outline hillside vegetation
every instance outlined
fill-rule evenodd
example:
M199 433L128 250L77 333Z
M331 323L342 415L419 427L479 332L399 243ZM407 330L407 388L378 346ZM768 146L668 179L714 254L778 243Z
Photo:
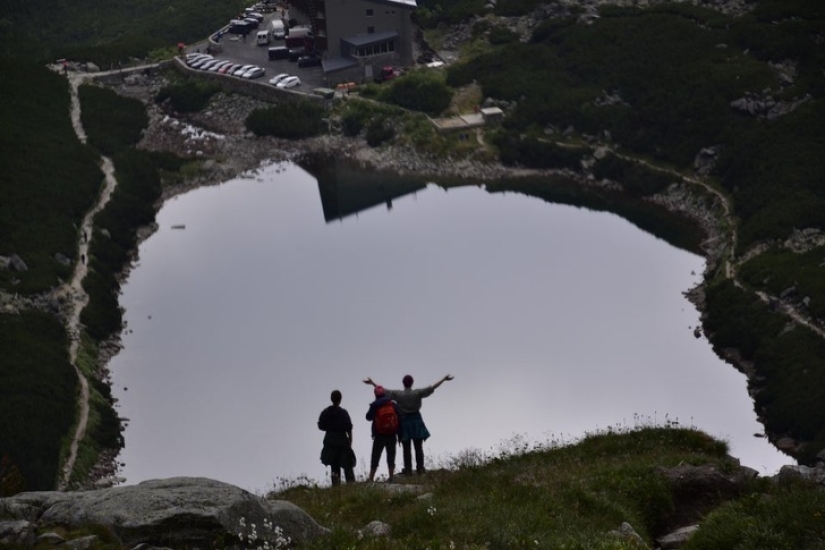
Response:
M825 98L825 6L819 0L753 0L750 12L735 18L689 3L657 3L646 9L604 6L585 24L582 8L558 2L543 3L545 16L523 37L516 18L533 16L540 4L532 0L503 0L490 12L477 0L422 0L414 18L428 32L443 32L450 24L468 30L461 60L436 77L413 72L382 88L368 87L365 94L387 105L347 102L338 115L343 136L364 136L372 147L388 144L419 148L430 155L498 159L511 166L581 170L583 158L593 179L613 181L613 192L591 192L541 179L489 183L489 190L511 190L553 200L613 211L678 246L697 251L704 235L684 218L669 216L649 199L695 173L694 162L702 150L711 160L703 182L731 204L727 251L735 281L720 262L705 282L705 331L720 356L734 349L747 365L756 408L774 442L785 435L795 439L789 452L808 464L825 445L825 349L821 332L791 322L779 305L791 307L821 329L825 306L825 248L815 243L800 250L782 244L801 230L825 231ZM89 146L77 141L69 116L70 95L66 80L38 63L65 55L102 62L155 55L155 49L203 38L244 5L234 0L198 5L187 1L162 6L154 0L119 1L104 5L83 1L45 5L41 0L11 0L0 9L0 69L11 78L0 78L0 156L0 256L22 258L27 270L0 269L0 290L38 302L30 315L1 314L0 383L0 455L6 456L0 478L15 465L31 490L52 488L74 415L74 384L65 353L68 337L60 332L47 293L73 273L80 220L95 202L101 188L100 153L113 157L119 185L108 207L96 217L84 287L92 301L84 311L80 366L90 379L96 376L97 345L121 329L118 280L136 244L136 229L152 222L164 178L180 178L188 163L177 157L139 151L134 146L147 122L142 105L100 87L80 87ZM484 145L434 134L423 113L435 116L449 108L454 92L475 85L488 101L507 110L503 126L487 133ZM82 479L102 448L119 445L118 424L105 383L94 382L92 432L75 474ZM306 113L313 125L295 127L293 118L278 110L258 112L248 120L259 134L298 136L323 132L322 112ZM192 84L163 92L189 106L206 104L214 91ZM596 161L590 154L598 147L607 152ZM398 105L421 112L399 115ZM774 117L765 105L779 106ZM696 201L710 200L703 190Z
M726 482L704 487L674 484L661 474L668 469L689 464L710 468L735 480L738 467L726 454L726 445L698 431L671 426L618 430L591 435L574 445L525 448L516 443L485 459L469 452L446 468L420 476L402 477L401 487L359 483L332 488L295 484L270 496L295 503L332 531L330 535L304 545L306 549L421 549L548 548L611 550L653 548L655 539L685 525L699 523L699 529L684 549L813 549L825 546L825 520L819 508L825 503L825 492L803 484L779 487L763 478L738 483ZM374 537L365 526L375 520L392 528L389 537ZM641 538L616 533L626 521Z

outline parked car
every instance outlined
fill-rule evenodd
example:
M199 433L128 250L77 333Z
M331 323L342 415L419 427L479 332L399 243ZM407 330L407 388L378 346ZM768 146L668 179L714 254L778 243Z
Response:
M219 69L219 71L218 72L222 74L231 74L242 67L242 65L234 63Z
M190 63L190 67L195 68L200 68L202 65L215 60L214 56L208 55L204 55L204 56L196 59Z
M213 60L209 60L202 64L201 64L195 68L197 68L201 70L208 70L212 67L222 62L224 60L216 59L211 59Z
M185 55L185 59L188 65L196 60L205 57L212 57L211 55L203 53L197 52L190 52Z
M255 65L244 65L232 73L232 75L240 77L242 74L251 69L255 67Z
M297 66L301 68L315 67L321 65L321 58L314 55L306 55L298 58L297 62Z
M242 74L241 77L247 79L251 79L258 78L264 76L265 72L264 68L258 67L253 67L253 68Z
M208 69L213 72L218 72L219 70L232 64L232 61L228 60L223 60L213 65Z
M250 33L252 29L251 25L247 21L243 20L231 20L227 28L227 32L234 34L239 34L246 35Z
M301 84L299 77L295 76L289 76L276 84L276 87L281 88L290 88L298 86Z
M268 56L269 60L284 59L288 59L289 55L289 51L286 47L282 46L268 48Z
M295 62L301 57L310 55L312 53L304 47L300 47L298 48L293 48L289 49L288 58L290 62Z
M286 73L282 73L273 77L269 80L269 84L276 85L283 80L290 76L290 75Z

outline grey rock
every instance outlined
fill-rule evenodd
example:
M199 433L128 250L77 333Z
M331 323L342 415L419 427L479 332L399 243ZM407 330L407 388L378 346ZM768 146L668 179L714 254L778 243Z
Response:
M65 255L61 253L56 253L54 257L55 257L55 260L62 264L62 265L67 266L71 265L71 260Z
M667 535L657 539L656 541L662 550L673 550L681 548L698 529L698 525L692 525L694 526L683 527Z
M210 546L216 537L228 534L237 535L243 518L247 524L265 525L265 521L280 528L283 536L299 543L319 536L329 531L319 525L301 509L286 501L268 500L232 485L205 478L180 477L142 482L137 485L79 492L40 492L24 493L0 500L0 513L16 519L75 527L90 524L107 526L127 545L146 543L154 545L185 546ZM266 539L268 533L259 529L259 540Z
M17 254L13 254L9 259L8 266L10 270L21 272L24 272L28 270L28 268L26 264Z
M815 483L821 485L825 485L825 469L821 468L814 468L801 465L784 465L780 470L775 479L779 485L785 485L801 481Z
M633 548L649 548L642 538L628 522L623 522L618 530L614 530L610 531L610 534L633 544Z
M387 524L380 521L376 520L372 521L364 527L363 532L370 535L374 537L390 537L392 530L391 526Z
M89 550L92 546L98 539L98 537L94 535L90 535L67 541L66 544L67 547L73 550Z
M0 521L0 544L32 544L36 539L34 531L34 526L31 522L24 520L10 520L6 521Z
M47 532L37 537L37 544L58 545L64 543L65 539L57 533L53 532Z

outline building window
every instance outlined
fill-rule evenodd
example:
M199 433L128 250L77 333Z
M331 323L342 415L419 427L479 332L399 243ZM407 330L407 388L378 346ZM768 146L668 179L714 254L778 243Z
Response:
M370 34L371 34L375 33L375 27L373 26L368 26L367 29L367 33Z
M373 17L374 13L374 10L372 9L366 9L366 16L369 17Z
M392 53L396 52L396 44L394 40L390 41L384 42L363 46L353 50L354 57L361 58L366 58L378 55Z

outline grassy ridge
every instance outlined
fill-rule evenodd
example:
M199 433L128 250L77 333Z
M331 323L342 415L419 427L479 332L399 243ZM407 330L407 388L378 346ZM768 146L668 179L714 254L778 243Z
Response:
M495 457L479 460L470 455L445 469L408 479L410 483L421 485L418 491L404 492L369 484L346 485L331 489L301 485L282 490L272 496L294 502L332 531L331 535L302 546L309 549L358 548L372 550L396 548L417 549L550 548L612 550L642 548L637 542L610 533L628 521L651 549L655 538L678 526L703 519L697 539L688 548L818 548L823 542L819 509L825 502L825 492L801 486L789 492L755 479L741 494L722 488L694 494L692 515L677 507L687 495L681 494L657 474L658 470L682 464L714 464L723 472L733 473L735 466L726 455L726 444L697 431L675 427L646 427L630 431L618 429L588 436L576 445L558 446L551 444L531 449L510 449ZM374 538L360 530L374 519L391 525L392 536ZM801 545L772 545L777 539ZM780 522L777 517L789 518L792 511L795 521ZM735 544L739 539L750 541L746 547ZM784 511L768 520L769 516L787 507Z

